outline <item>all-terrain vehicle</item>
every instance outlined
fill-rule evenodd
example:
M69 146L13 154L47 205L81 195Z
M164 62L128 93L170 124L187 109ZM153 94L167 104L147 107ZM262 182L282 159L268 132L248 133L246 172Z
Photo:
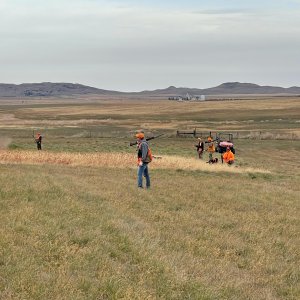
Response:
M233 134L231 133L223 133L220 132L216 133L216 152L221 153L221 154L225 152L226 152L227 147L231 147L230 148L234 155L235 153L235 151L233 141Z

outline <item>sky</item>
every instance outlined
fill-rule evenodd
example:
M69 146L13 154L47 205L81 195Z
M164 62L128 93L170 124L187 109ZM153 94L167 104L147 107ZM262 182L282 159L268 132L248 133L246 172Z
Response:
M206 88L216 86L222 83L235 81L286 87L300 86L300 0L182 0L50 0L0 0L0 83L67 82L84 84L102 89L124 91L136 91L160 89L170 86L196 88Z

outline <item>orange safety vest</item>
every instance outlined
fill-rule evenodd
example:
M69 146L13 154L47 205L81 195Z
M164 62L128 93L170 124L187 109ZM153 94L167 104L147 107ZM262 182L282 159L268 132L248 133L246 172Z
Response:
M207 151L211 153L214 153L215 151L215 147L213 142L209 143L209 145Z
M152 151L151 150L148 144L147 144L148 146L148 150L146 158L144 162L146 163L150 163L153 159ZM141 144L143 143L138 143L138 147L137 145L138 151L138 159L137 163L139 166L140 161L142 161L142 157Z
M223 159L226 163L230 161L234 161L234 154L230 151L228 151L223 154Z

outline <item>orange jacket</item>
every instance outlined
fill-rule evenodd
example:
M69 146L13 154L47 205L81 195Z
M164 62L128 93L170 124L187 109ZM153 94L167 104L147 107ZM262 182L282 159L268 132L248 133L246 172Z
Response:
M234 154L230 151L226 151L223 155L223 159L226 163L230 161L234 161Z

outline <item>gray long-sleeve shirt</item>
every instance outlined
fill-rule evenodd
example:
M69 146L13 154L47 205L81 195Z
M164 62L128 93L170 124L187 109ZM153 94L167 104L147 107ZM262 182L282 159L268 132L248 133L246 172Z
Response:
M141 158L143 162L146 160L148 152L149 147L147 142L144 138L140 143L138 153L138 158Z

